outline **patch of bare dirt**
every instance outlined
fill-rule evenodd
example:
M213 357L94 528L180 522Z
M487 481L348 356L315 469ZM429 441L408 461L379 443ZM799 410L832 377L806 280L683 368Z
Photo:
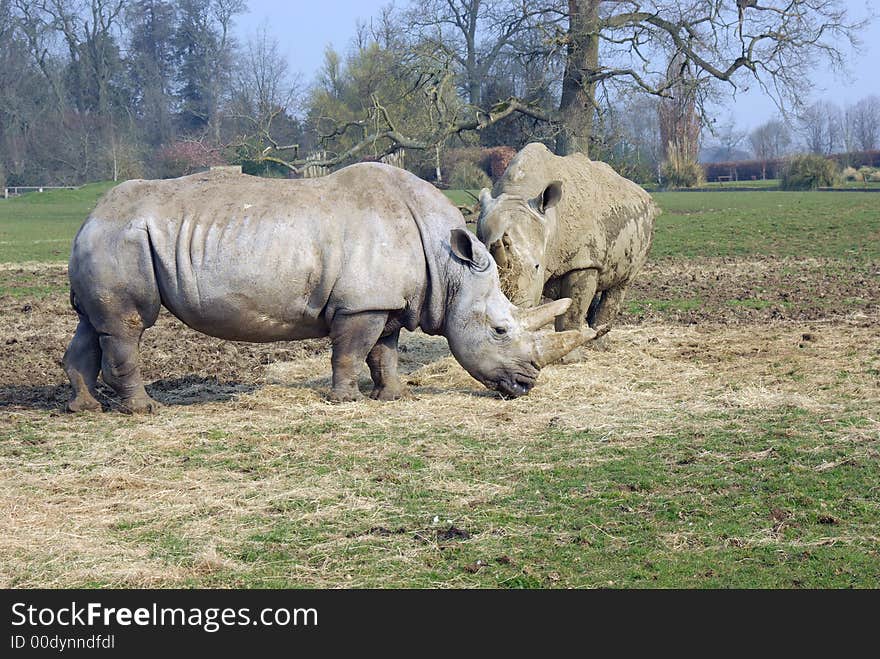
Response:
M66 377L61 366L61 360L77 324L77 317L68 302L66 265L6 269L1 280L6 290L14 289L17 282L57 289L44 296L0 295L0 408L13 406L61 408L69 396ZM144 334L141 350L141 368L152 392L166 392L178 404L222 399L247 389L263 380L267 365L298 360L324 352L329 344L325 339L284 343L258 344L223 341L191 330L163 309L157 324Z
M619 324L638 324L651 321L680 323L689 325L708 322L726 324L760 324L768 321L843 318L855 313L876 314L880 308L880 263L809 259L727 259L701 259L690 262L678 261L649 262L630 289L619 320Z
M870 325L880 311L880 264L809 260L703 260L692 262L649 263L629 293L629 300L611 337L613 345L626 326L694 326L701 329L729 325L744 337L761 328L754 341L736 341L718 353L702 335L676 340L676 357L694 363L733 359L742 367L750 358L764 363L767 323L825 321L861 319ZM216 339L194 332L164 311L155 327L145 333L142 346L142 368L151 393L164 402L183 405L227 400L266 385L296 382L317 389L329 386L328 340L265 344L237 343ZM61 410L70 393L60 362L77 324L76 314L68 307L66 265L28 264L0 271L0 309L0 409L29 408ZM491 392L482 390L465 374L449 377L459 371L442 339L409 335L401 348L401 368L408 384L424 394L455 389L494 397ZM792 351L821 350L827 342L821 326L807 325L796 333ZM17 287L35 294L9 294ZM663 341L662 335L655 333L647 342Z

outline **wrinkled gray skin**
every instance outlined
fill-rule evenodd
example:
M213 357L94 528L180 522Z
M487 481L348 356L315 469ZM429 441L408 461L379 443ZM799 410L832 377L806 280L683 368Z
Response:
M492 191L485 189L480 194L481 210L476 234L490 249L499 266L503 290L516 305L527 307L538 305L542 297L553 299L568 297L573 300L567 312L556 320L557 331L583 329L588 325L598 331L598 337L607 332L618 312L627 287L646 261L652 240L654 219L660 213L648 194L638 185L620 176L607 164L590 160L581 153L559 158L541 143L528 144L518 153Z
M534 384L540 368L592 337L588 334L538 334L533 331L567 309L568 300L521 312L501 293L496 266L485 248L465 228L461 215L436 188L403 170L375 163L351 166L324 178L298 181L268 180L244 175L214 172L165 181L133 181L121 184L105 196L75 237L69 267L71 302L79 316L79 326L62 362L75 392L69 410L101 410L94 393L98 374L118 393L127 411L152 412L159 406L145 392L138 362L139 341L145 329L155 324L161 305L198 332L230 340L265 342L330 336L332 343L332 399L343 402L360 398L356 378L366 360L374 382L373 398L394 400L404 392L397 371L397 344L401 328L445 335L456 358L474 378L508 396L525 395Z

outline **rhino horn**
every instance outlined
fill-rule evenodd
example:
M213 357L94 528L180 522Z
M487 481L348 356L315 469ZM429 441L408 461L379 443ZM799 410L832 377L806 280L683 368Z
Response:
M532 308L526 309L519 309L518 314L519 319L524 329L528 331L536 331L548 324L568 309L572 301L570 298L563 298L558 300Z
M491 191L487 188L482 188L479 194L479 201L482 207L484 208L488 206L492 199Z
M587 341L589 335L577 330L563 331L535 335L534 362L538 368L542 368L557 361L573 350L577 348Z

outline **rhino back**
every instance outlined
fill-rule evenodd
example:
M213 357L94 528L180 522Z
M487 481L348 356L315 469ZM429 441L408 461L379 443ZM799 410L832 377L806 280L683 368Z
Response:
M557 226L548 247L546 268L548 273L559 275L573 269L596 267L600 270L601 284L609 286L631 276L643 265L651 245L654 219L658 211L650 195L638 185L616 173L608 164L591 160L582 154L574 154L564 157L557 156L541 143L532 143L523 148L512 161L493 191L494 196L504 193L513 194L529 199L536 197L554 180L562 180L564 188L563 196L556 208Z
M420 235L407 205L400 200L396 173L387 168L355 166L321 179L300 181L272 180L233 174L203 174L167 181L131 182L118 187L98 205L76 239L71 263L79 270L100 271L99 281L89 284L106 289L120 286L119 278L129 287L154 278L163 305L187 324L200 331L224 338L257 341L303 338L326 335L330 321L337 312L352 313L367 310L399 310L420 305L425 283L425 262ZM132 263L120 269L96 267L95 263ZM149 265L141 256L149 253Z

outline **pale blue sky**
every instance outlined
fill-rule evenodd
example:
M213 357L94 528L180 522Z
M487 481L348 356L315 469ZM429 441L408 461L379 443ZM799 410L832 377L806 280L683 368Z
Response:
M306 82L311 82L322 63L324 48L331 43L340 51L345 51L354 35L357 19L367 20L390 2L383 0L248 0L250 12L238 19L237 31L242 38L253 33L265 22L287 55L292 69L301 73ZM814 87L813 100L824 98L845 106L869 94L880 94L880 20L875 20L864 33L862 54L851 56L849 76L842 76L819 66L812 79ZM754 127L777 113L776 106L755 87L752 91L738 93L735 101L728 98L728 107L719 111L717 119L723 123L734 113L738 126L745 129ZM845 0L855 16L865 16L870 6L880 10L880 0Z

